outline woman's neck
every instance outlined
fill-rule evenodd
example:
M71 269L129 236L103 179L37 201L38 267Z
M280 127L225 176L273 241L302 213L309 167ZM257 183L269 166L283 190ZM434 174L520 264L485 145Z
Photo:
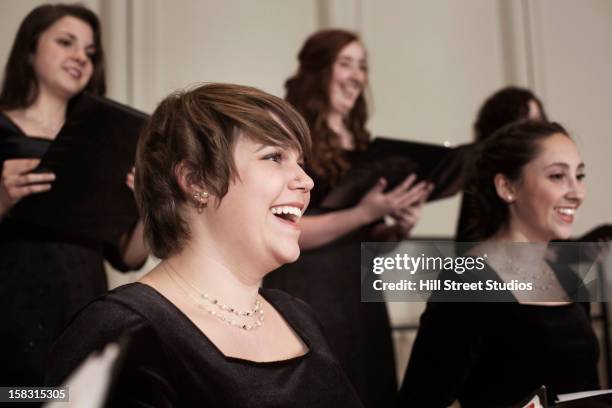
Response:
M7 111L6 114L18 124L26 134L39 136L43 137L54 138L64 124L68 102L66 99L57 97L41 90L33 103L29 106L25 108L12 111Z
M533 243L546 244L550 241L550 237L545 237L540 234L534 233L528 226L514 222L511 220L508 225L499 229L492 238L494 241L510 242Z
M340 141L340 145L342 149L347 150L351 150L355 149L355 145L354 136L350 130L346 126L344 121L344 117L338 112L330 112L327 117L327 123L330 129L338 135Z
M496 252L501 253L506 261L511 259L518 264L522 264L525 268L529 265L537 265L545 259L549 241L545 241L534 239L518 230L506 227L499 230L491 239L487 241L489 247L492 253Z
M41 91L33 104L24 110L26 117L36 118L43 126L50 128L59 130L65 120L68 102L66 99L57 97L45 92Z
M527 243L531 242L529 238L524 234L520 233L521 232L511 230L507 228L504 228L496 233L492 238L493 241L500 242L510 242L523 243Z
M340 113L333 111L335 112L330 112L327 116L327 123L328 125L333 131L338 133L347 130L344 121L344 117Z
M197 250L188 246L182 252L163 261L162 266L175 282L196 296L201 296L205 294L214 299L237 310L250 310L255 303L261 283L261 275L252 273L248 271L236 271L236 267L225 262L223 257L209 250Z

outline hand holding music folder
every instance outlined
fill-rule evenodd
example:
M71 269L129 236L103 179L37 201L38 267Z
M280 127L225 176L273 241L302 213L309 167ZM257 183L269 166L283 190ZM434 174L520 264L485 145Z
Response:
M357 205L363 196L381 177L387 180L388 190L393 189L408 176L413 173L417 174L418 179L428 181L434 184L434 189L429 196L428 201L440 199L452 196L462 188L467 169L474 150L474 144L462 145L454 148L445 146L411 141L404 141L377 137L368 147L361 160L357 161L342 177L337 184L322 202L321 207L329 209L338 209L347 208Z
M139 133L147 118L145 114L105 98L84 94L74 102L65 124L41 160L38 171L55 173L56 178L50 191L26 197L11 210L11 217L29 224L53 229L110 243L116 243L121 235L132 227L139 218L132 191L125 184L126 175L133 165Z

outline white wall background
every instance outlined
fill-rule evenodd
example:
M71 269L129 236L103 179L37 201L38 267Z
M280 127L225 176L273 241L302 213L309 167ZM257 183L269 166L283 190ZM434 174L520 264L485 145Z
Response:
M576 234L612 218L611 195L606 175L612 170L608 157L612 149L612 1L608 0L411 0L328 0L91 0L83 2L101 15L108 59L109 96L149 112L168 92L198 82L233 82L253 85L280 96L284 94L283 81L296 69L296 55L305 37L316 29L333 25L360 31L369 51L371 74L372 114L369 126L374 134L434 142L450 141L458 144L470 140L472 123L477 109L485 97L502 86L513 84L531 87L542 98L551 117L566 125L579 143L588 169L589 197L577 219ZM448 236L454 232L458 198L432 204L427 208L414 234ZM43 2L36 0L1 0L0 5L0 61L5 61L19 22L32 7Z
M295 70L297 53L303 41L311 32L324 27L342 27L360 31L369 51L373 113L369 125L374 134L425 141L462 143L471 140L471 128L477 109L487 95L506 85L512 84L530 87L541 97L551 118L565 124L578 142L587 166L589 196L577 218L576 234L582 233L596 225L612 221L612 194L610 186L612 143L612 2L608 0L328 0L91 0L83 2L101 15L108 64L109 96L149 112L168 92L195 82L234 82L252 85L283 97L284 80ZM454 232L459 197L427 206L414 235L449 236ZM31 0L0 0L0 61L4 63L19 23L30 9L43 2ZM418 304L391 304L395 323L415 323L422 306ZM400 361L407 358L411 334L399 349ZM122 281L113 275L113 284Z

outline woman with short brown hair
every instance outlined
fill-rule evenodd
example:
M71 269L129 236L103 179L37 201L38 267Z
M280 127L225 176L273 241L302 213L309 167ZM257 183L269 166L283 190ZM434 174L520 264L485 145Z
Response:
M112 406L205 407L339 406L358 407L362 405L329 348L314 314L306 304L282 292L259 287L263 276L282 264L295 261L299 255L300 219L308 204L313 183L301 167L310 147L309 131L303 120L286 102L256 89L237 85L209 84L169 96L158 106L140 140L137 157L136 196L143 215L146 235L154 253L163 261L139 282L121 287L86 307L77 317L56 346L49 374L50 383L57 384L90 352L127 333L132 339L111 400Z

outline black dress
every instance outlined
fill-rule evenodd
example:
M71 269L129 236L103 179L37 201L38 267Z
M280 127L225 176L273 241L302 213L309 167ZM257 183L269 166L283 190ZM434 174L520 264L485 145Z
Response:
M558 306L525 305L515 301L500 303L440 303L430 302L421 317L419 331L411 352L411 356L400 392L400 407L447 407L456 399L465 408L483 407L492 408L513 406L544 384L547 389L549 401L554 401L557 394L599 389L597 369L598 353L597 339L592 329L587 304L575 303Z
M134 283L120 287L91 303L79 313L53 349L47 377L47 384L58 385L91 352L127 333L131 339L107 404L114 407L259 407L363 407L328 347L314 314L306 304L280 291L261 289L260 293L283 317L309 348L305 355L285 360L269 362L258 362L225 356L193 323L190 319L158 292L144 284Z
M44 377L44 368L48 352L53 342L57 338L73 315L87 303L108 290L103 261L108 258L116 269L128 270L120 260L117 248L91 240L29 225L11 219L10 213L0 223L0 368L0 385L27 386L41 385ZM28 137L4 115L0 113L0 149L4 156L0 157L0 166L6 157L39 158L43 156L52 141L44 139Z
M322 247L312 250L303 250L299 258L295 263L285 265L267 276L264 280L264 286L283 290L307 302L315 311L322 324L330 345L366 407L389 407L394 406L397 389L394 354L389 319L385 303L361 303L360 243L371 241L371 225L352 232ZM332 187L326 181L309 172L315 181L307 214L321 213L320 204ZM360 160L360 154L355 152L345 152L347 160L352 164Z

